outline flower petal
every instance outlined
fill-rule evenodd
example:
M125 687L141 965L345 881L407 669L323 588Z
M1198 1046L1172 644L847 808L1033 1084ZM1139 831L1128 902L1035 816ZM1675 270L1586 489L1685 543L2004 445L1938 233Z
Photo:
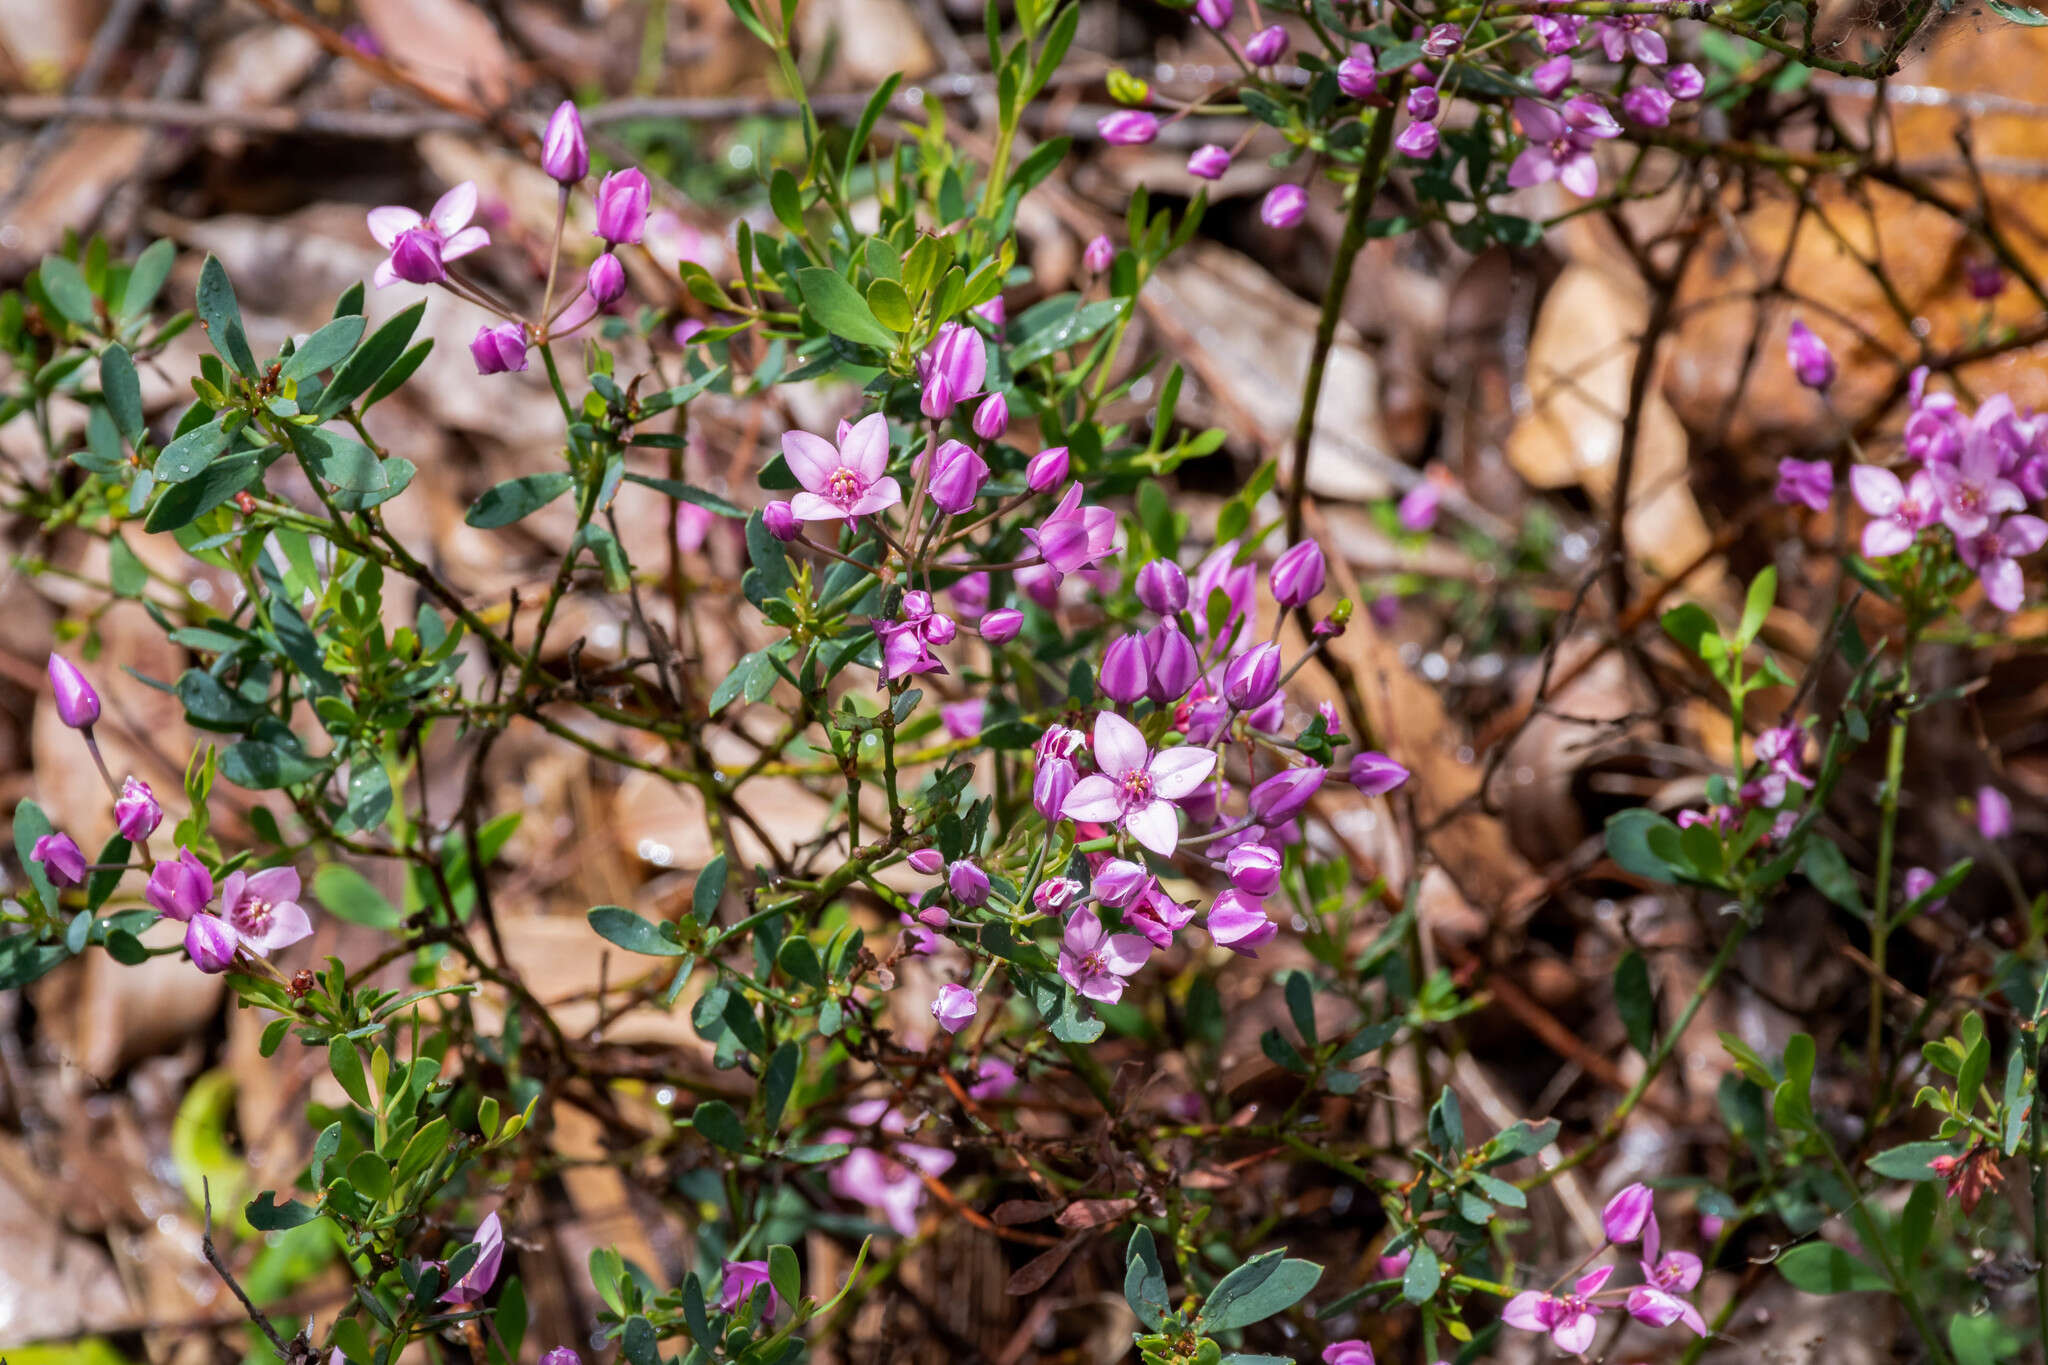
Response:
M814 493L823 493L830 476L841 464L840 452L828 440L807 431L791 430L782 436L782 451L791 471L803 487Z
M1852 491L1859 505L1872 516L1887 516L1898 507L1904 496L1904 489L1896 474L1889 470L1866 464L1857 464L1850 469L1849 478Z
M902 502L900 486L893 477L883 477L873 483L848 511L853 516L869 515Z
M1192 793L1212 771L1216 762L1216 754L1210 750L1189 745L1185 745L1161 751L1152 758L1149 768L1155 795L1170 800L1177 800Z
M478 197L474 181L466 181L453 187L436 201L427 218L443 238L452 237L466 226L474 215Z
M402 233L421 224L422 219L419 213L409 207L392 205L373 208L367 216L367 226L374 240L388 251Z
M1112 779L1101 775L1090 775L1077 783L1061 805L1060 813L1064 818L1099 823L1114 821L1123 811L1116 784Z
M1163 856L1170 855L1175 849L1178 839L1177 809L1170 801L1155 799L1124 815L1123 826L1143 847Z
M1098 767L1104 775L1118 780L1128 773L1145 770L1148 751L1144 738L1138 729L1130 722L1110 711L1103 711L1098 715L1093 732L1093 754Z
M490 244L489 232L481 226L470 226L462 229L451 235L441 248L441 256L444 263L472 253Z
M791 512L801 521L810 521L839 519L845 515L842 509L813 493L807 491L795 494L790 500Z
M1597 1329L1596 1315L1590 1311L1583 1311L1561 1321L1552 1332L1552 1340L1559 1349L1573 1355L1583 1354L1592 1345Z
M1554 1321L1554 1309L1549 1295L1536 1291L1526 1291L1515 1296L1502 1311L1502 1319L1507 1325L1529 1331L1547 1331Z
M1151 947L1147 940L1136 934L1117 934L1108 936L1101 954L1106 965L1119 976L1130 976L1140 970L1149 958Z
M839 451L839 457L848 466L869 481L879 480L886 471L888 455L888 433L886 416L878 412L863 418L851 427Z

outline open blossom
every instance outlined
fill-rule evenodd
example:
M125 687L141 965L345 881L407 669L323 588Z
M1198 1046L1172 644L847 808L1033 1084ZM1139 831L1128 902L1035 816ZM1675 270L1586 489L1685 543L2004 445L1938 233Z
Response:
M222 888L222 916L249 950L261 956L309 937L313 931L308 915L296 900L302 887L297 869L284 865L251 873L239 870L229 874Z
M2017 485L2005 478L1999 454L1986 443L1971 440L1954 461L1930 465L1927 470L1939 501L1941 519L1958 538L1979 536L1988 530L1995 515L2023 511L2027 499Z
M721 1290L717 1305L719 1312L731 1313L750 1300L757 1290L767 1290L765 1316L771 1319L777 1315L781 1306L778 1294L773 1286L768 1263L764 1260L749 1261L726 1261L721 1271Z
M1067 921L1058 957L1058 973L1077 994L1103 1003L1114 1003L1121 997L1126 979L1143 967L1151 949L1143 938L1133 934L1111 934L1104 930L1097 916L1087 908L1076 911Z
M1964 564L1979 576L1987 600L2002 611L2017 611L2024 600L2024 579L2018 560L2039 551L2048 540L2048 523L2029 514L2008 517L1973 537L1957 539L1957 551Z
M1573 1355L1583 1354L1591 1345L1597 1330L1597 1318L1602 1310L1591 1298L1612 1274L1613 1266L1602 1266L1578 1278L1571 1293L1554 1295L1537 1291L1525 1291L1510 1301L1502 1312L1502 1319L1507 1325L1532 1332L1547 1332L1558 1350Z
M1645 65L1662 65L1667 59L1667 48L1662 35L1655 30L1651 16L1631 14L1599 20L1597 27L1599 39L1609 62L1619 62L1630 55Z
M1136 726L1107 710L1098 715L1093 732L1093 753L1099 772L1078 782L1060 808L1065 818L1121 827L1143 846L1163 856L1172 854L1178 842L1178 819L1172 802L1193 792L1215 767L1216 755L1210 750L1184 746L1153 752Z
M1513 106L1515 116L1529 142L1510 167L1509 185L1522 189L1554 179L1580 198L1591 198L1598 192L1599 170L1591 152L1598 139L1617 137L1620 127L1589 101L1574 99L1560 111L1529 99L1517 98Z
M1023 534L1055 574L1064 575L1090 567L1113 552L1115 546L1116 516L1109 508L1081 505L1082 486L1077 482L1070 486L1052 512L1036 528L1024 527Z
M399 280L420 284L436 283L446 278L446 264L490 244L488 232L480 226L468 226L477 206L476 184L466 181L444 193L425 217L406 206L379 206L366 217L371 236L390 253L373 273L373 282L379 289Z
M890 1140L882 1147L857 1147L832 1167L827 1184L841 1197L882 1211L885 1219L900 1236L912 1236L917 1230L917 1212L928 1196L921 1175L941 1176L952 1167L956 1158L951 1151L901 1140L908 1127L904 1118L883 1099L858 1102L847 1110L848 1118L862 1125L876 1124ZM828 1142L853 1142L857 1135L841 1129L827 1131L821 1139Z
M896 480L885 473L888 456L887 418L876 412L853 424L838 447L815 434L795 429L784 434L781 447L789 467L804 489L789 500L792 513L802 522L843 518L848 522L899 503L902 495Z
M1660 1229L1653 1215L1643 1231L1641 1266L1645 1282L1631 1290L1626 1303L1626 1311L1637 1320L1656 1327L1666 1327L1681 1321L1702 1338L1707 1335L1706 1325L1697 1308L1681 1296L1691 1291L1701 1279L1703 1264L1697 1255L1682 1251L1660 1252Z

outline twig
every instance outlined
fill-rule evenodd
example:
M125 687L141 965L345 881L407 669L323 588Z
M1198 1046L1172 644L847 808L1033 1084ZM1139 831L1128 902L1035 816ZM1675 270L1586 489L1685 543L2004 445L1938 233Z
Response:
M202 1195L204 1215L204 1227L202 1237L202 1251L205 1258L242 1305L249 1320L260 1328L272 1345L281 1362L297 1359L297 1354L285 1341L249 1297L218 1253L212 1238L212 1216L209 1181L202 1176Z

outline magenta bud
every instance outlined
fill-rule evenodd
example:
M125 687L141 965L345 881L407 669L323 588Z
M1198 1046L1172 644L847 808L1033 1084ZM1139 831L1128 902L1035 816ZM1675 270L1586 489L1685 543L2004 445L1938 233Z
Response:
M1102 864L1093 874L1093 889L1098 898L1105 904L1118 909L1126 908L1136 902L1150 884L1151 876L1141 864L1122 859L1110 859Z
M919 626L919 633L926 643L932 645L945 645L951 643L957 633L957 625L950 616L934 612L925 618Z
M925 416L937 420L950 414L954 405L980 393L986 377L987 356L984 340L975 328L954 321L942 325L916 363L916 373L922 386L921 409ZM935 384L943 379L945 387L934 393Z
M1139 110L1124 109L1113 112L1098 119L1097 126L1098 135L1106 142L1115 145L1143 145L1153 141L1158 132L1159 120L1155 115Z
M1271 826L1282 823L1304 808L1325 779L1326 770L1317 764L1285 770L1253 787L1247 798L1248 811L1255 823Z
M986 613L979 623L979 633L984 640L992 644L1002 644L1014 639L1020 633L1024 619L1021 611L1014 608L999 608Z
M1394 790L1406 782L1410 774L1408 769L1386 755L1375 752L1362 752L1351 758L1347 776L1349 782L1363 794L1370 796L1382 795Z
M1171 560L1161 558L1148 561L1137 574L1135 589L1138 599L1146 608L1164 616L1174 616L1188 605L1189 591L1186 573Z
M446 270L439 239L432 230L417 226L402 233L392 246L390 260L393 272L400 279L417 284L433 284L446 279Z
M190 918L184 937L184 948L193 964L204 974L218 974L233 965L238 943L237 935L225 921L216 915L201 913Z
M1261 29L1250 36L1245 42L1244 53L1247 62L1254 67L1272 66L1286 51L1288 46L1288 33L1283 26L1276 24Z
M1251 711L1262 705L1275 694L1280 673L1281 653L1277 643L1267 642L1242 652L1230 660L1225 672L1223 692L1229 703L1240 711Z
M1200 676L1201 666L1195 648L1172 621L1160 624L1144 636L1144 649L1148 672L1147 696L1157 704L1164 706L1185 696Z
M1261 221L1270 228L1277 230L1288 230L1299 224L1305 215L1307 204L1307 192L1299 185L1288 183L1273 187L1263 199L1259 211Z
M1006 305L1002 296L999 294L971 310L977 315L981 317L999 331L1006 325L1007 318Z
M915 917L918 923L934 931L943 931L951 927L952 919L944 907L933 902L930 898L938 896L937 891L927 893L927 900L917 911Z
M1026 467L1026 483L1031 492L1043 493L1064 482L1068 476L1070 464L1069 447L1059 446L1046 449L1031 458Z
M1283 552L1275 561L1269 577L1270 588L1277 603L1284 608L1303 607L1322 591L1325 580L1325 561L1320 546L1312 541L1303 541Z
M566 187L580 182L589 172L590 159L586 137L577 107L573 101L564 100L554 111L546 127L542 147L542 166L547 174Z
M1702 74L1696 66L1690 63L1677 63L1666 68L1663 74L1665 88L1676 100L1696 100L1704 91L1705 83Z
M1078 781L1077 770L1068 758L1048 757L1041 760L1034 775L1032 797L1034 807L1042 817L1051 824L1060 820L1060 809Z
M586 286L590 296L599 307L605 306L622 296L626 289L626 278L623 266L616 254L606 252L595 259L587 272Z
M1200 22L1213 30L1220 31L1229 25L1234 15L1234 0L1195 0L1195 13Z
M1249 842L1232 849L1225 859L1225 868L1233 886L1251 896L1263 897L1271 893L1278 885L1283 863L1282 855L1267 845Z
M1423 52L1430 57L1442 58L1452 55L1461 45L1463 34L1459 24L1443 23L1432 28L1422 45Z
M977 1000L973 990L956 983L948 983L940 988L931 1008L934 1019L950 1034L958 1032L976 1016Z
M53 696L61 721L70 728L84 730L96 723L101 716L101 704L98 695L81 670L61 655L52 652L48 660L48 674Z
M583 1365L581 1358L576 1351L568 1347L555 1347L544 1353L540 1358L539 1365Z
M1977 794L1977 825L1981 836L1988 840L2000 839L2010 834L2013 826L2012 802L1997 788L1988 784L1981 787Z
M1117 702L1127 704L1135 701L1146 694L1149 681L1142 636L1127 634L1111 642L1104 654L1098 682L1102 693Z
M1433 120L1437 114L1440 102L1438 93L1434 87L1422 86L1411 90L1406 98L1405 104L1408 114L1413 118L1419 120Z
M1086 245L1083 255L1083 267L1094 273L1100 273L1107 270L1114 260L1115 250L1107 235L1099 235Z
M964 905L971 907L981 906L987 901L990 890L990 881L988 875L971 861L960 859L951 863L947 870L947 885L955 897Z
M492 326L480 326L469 347L479 375L488 375L526 370L528 364L525 330L521 323L507 322Z
M1227 149L1215 144L1208 144L1199 148L1189 156L1186 166L1188 173L1198 178L1213 181L1221 179L1231 163L1231 157Z
M86 858L76 842L66 833L57 832L38 837L31 848L31 859L43 867L44 873L52 886L59 889L83 884L86 878Z
M1256 957L1256 949L1277 935L1277 925L1272 922L1259 899L1234 888L1220 893L1213 903L1206 919L1208 931L1216 943L1246 957Z
M1625 1187L1614 1195L1604 1208L1602 1215L1603 1231L1613 1245L1629 1245L1641 1238L1653 1211L1653 1197L1650 1188L1640 1181Z
M1337 76L1340 91L1348 97L1355 99L1371 99L1377 92L1376 54L1368 44L1355 44L1349 55L1338 65Z
M212 899L214 890L211 874L189 848L181 847L175 859L161 859L156 864L145 886L145 899L162 914L175 920L188 921L201 912Z
M1071 878L1057 877L1044 880L1032 891L1032 902L1040 913L1050 915L1062 912L1079 898L1083 889L1081 883Z
M1401 526L1412 533L1428 532L1436 523L1442 498L1442 490L1433 479L1425 478L1407 492L1398 504L1398 519Z
M115 803L114 810L117 827L122 836L137 845L148 838L161 823L163 812L148 784L130 775L125 778L120 796Z
M989 475L989 468L985 461L963 442L949 440L941 444L933 459L929 490L934 505L943 512L955 514L965 511L973 505Z
M641 242L650 202L650 187L646 176L635 167L607 174L600 183L596 196L596 224L595 235L616 245Z
M1561 54L1545 61L1534 68L1530 73L1531 82L1540 93L1547 97L1556 98L1567 86L1573 77L1573 63L1569 54Z
M920 410L924 416L935 421L941 420L950 414L957 401L951 382L946 376L935 374L924 381L920 393Z
M1435 124L1427 122L1415 122L1408 125L1395 139L1395 146L1404 156L1418 160L1427 160L1436 153L1440 140L1440 134Z
M2007 280L2004 269L1995 259L1975 258L1965 262L1965 272L1967 289L1973 299L1982 302L1987 302L1996 298L2005 290Z
M985 440L992 441L1000 439L1006 433L1009 423L1009 413L1007 401L1001 393L992 393L978 406L971 425L975 434Z
M1825 390L1833 381L1836 374L1835 361L1826 343L1800 319L1794 319L1789 330L1787 345L1788 359L1801 385L1817 390Z
M911 853L907 860L912 869L924 875L936 875L945 865L944 856L935 848L922 848Z
M1674 99L1668 92L1655 86L1641 85L1629 89L1622 98L1622 110L1634 121L1646 127L1665 127L1669 122Z
M794 541L801 532L801 523L795 515L790 502L786 500L778 500L768 503L762 510L764 527L774 539L783 542Z

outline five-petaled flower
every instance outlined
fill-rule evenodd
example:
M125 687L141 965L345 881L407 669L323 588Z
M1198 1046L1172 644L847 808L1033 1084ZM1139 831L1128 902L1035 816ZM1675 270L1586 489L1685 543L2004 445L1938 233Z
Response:
M489 245L489 233L480 226L468 226L477 206L476 184L466 181L452 188L439 199L425 217L409 207L390 205L374 208L366 219L373 238L390 253L373 273L373 282L379 289L401 279L415 284L431 284L446 279L446 264Z
M1092 910L1079 909L1067 921L1058 958L1058 973L1077 994L1105 1003L1115 1003L1122 995L1126 979L1142 968L1151 951L1148 942L1138 935L1107 933Z
M849 523L900 502L902 495L897 481L886 474L889 449L887 418L876 412L853 424L838 446L810 432L793 430L783 434L782 447L788 466L804 489L789 500L794 515L803 522L844 518Z
M1099 772L1082 779L1065 798L1060 811L1066 818L1121 827L1143 846L1160 855L1170 855L1178 843L1178 819L1173 802L1192 793L1213 770L1217 756L1211 751L1187 745L1153 752L1136 726L1112 712L1099 713L1093 731L1093 753Z

